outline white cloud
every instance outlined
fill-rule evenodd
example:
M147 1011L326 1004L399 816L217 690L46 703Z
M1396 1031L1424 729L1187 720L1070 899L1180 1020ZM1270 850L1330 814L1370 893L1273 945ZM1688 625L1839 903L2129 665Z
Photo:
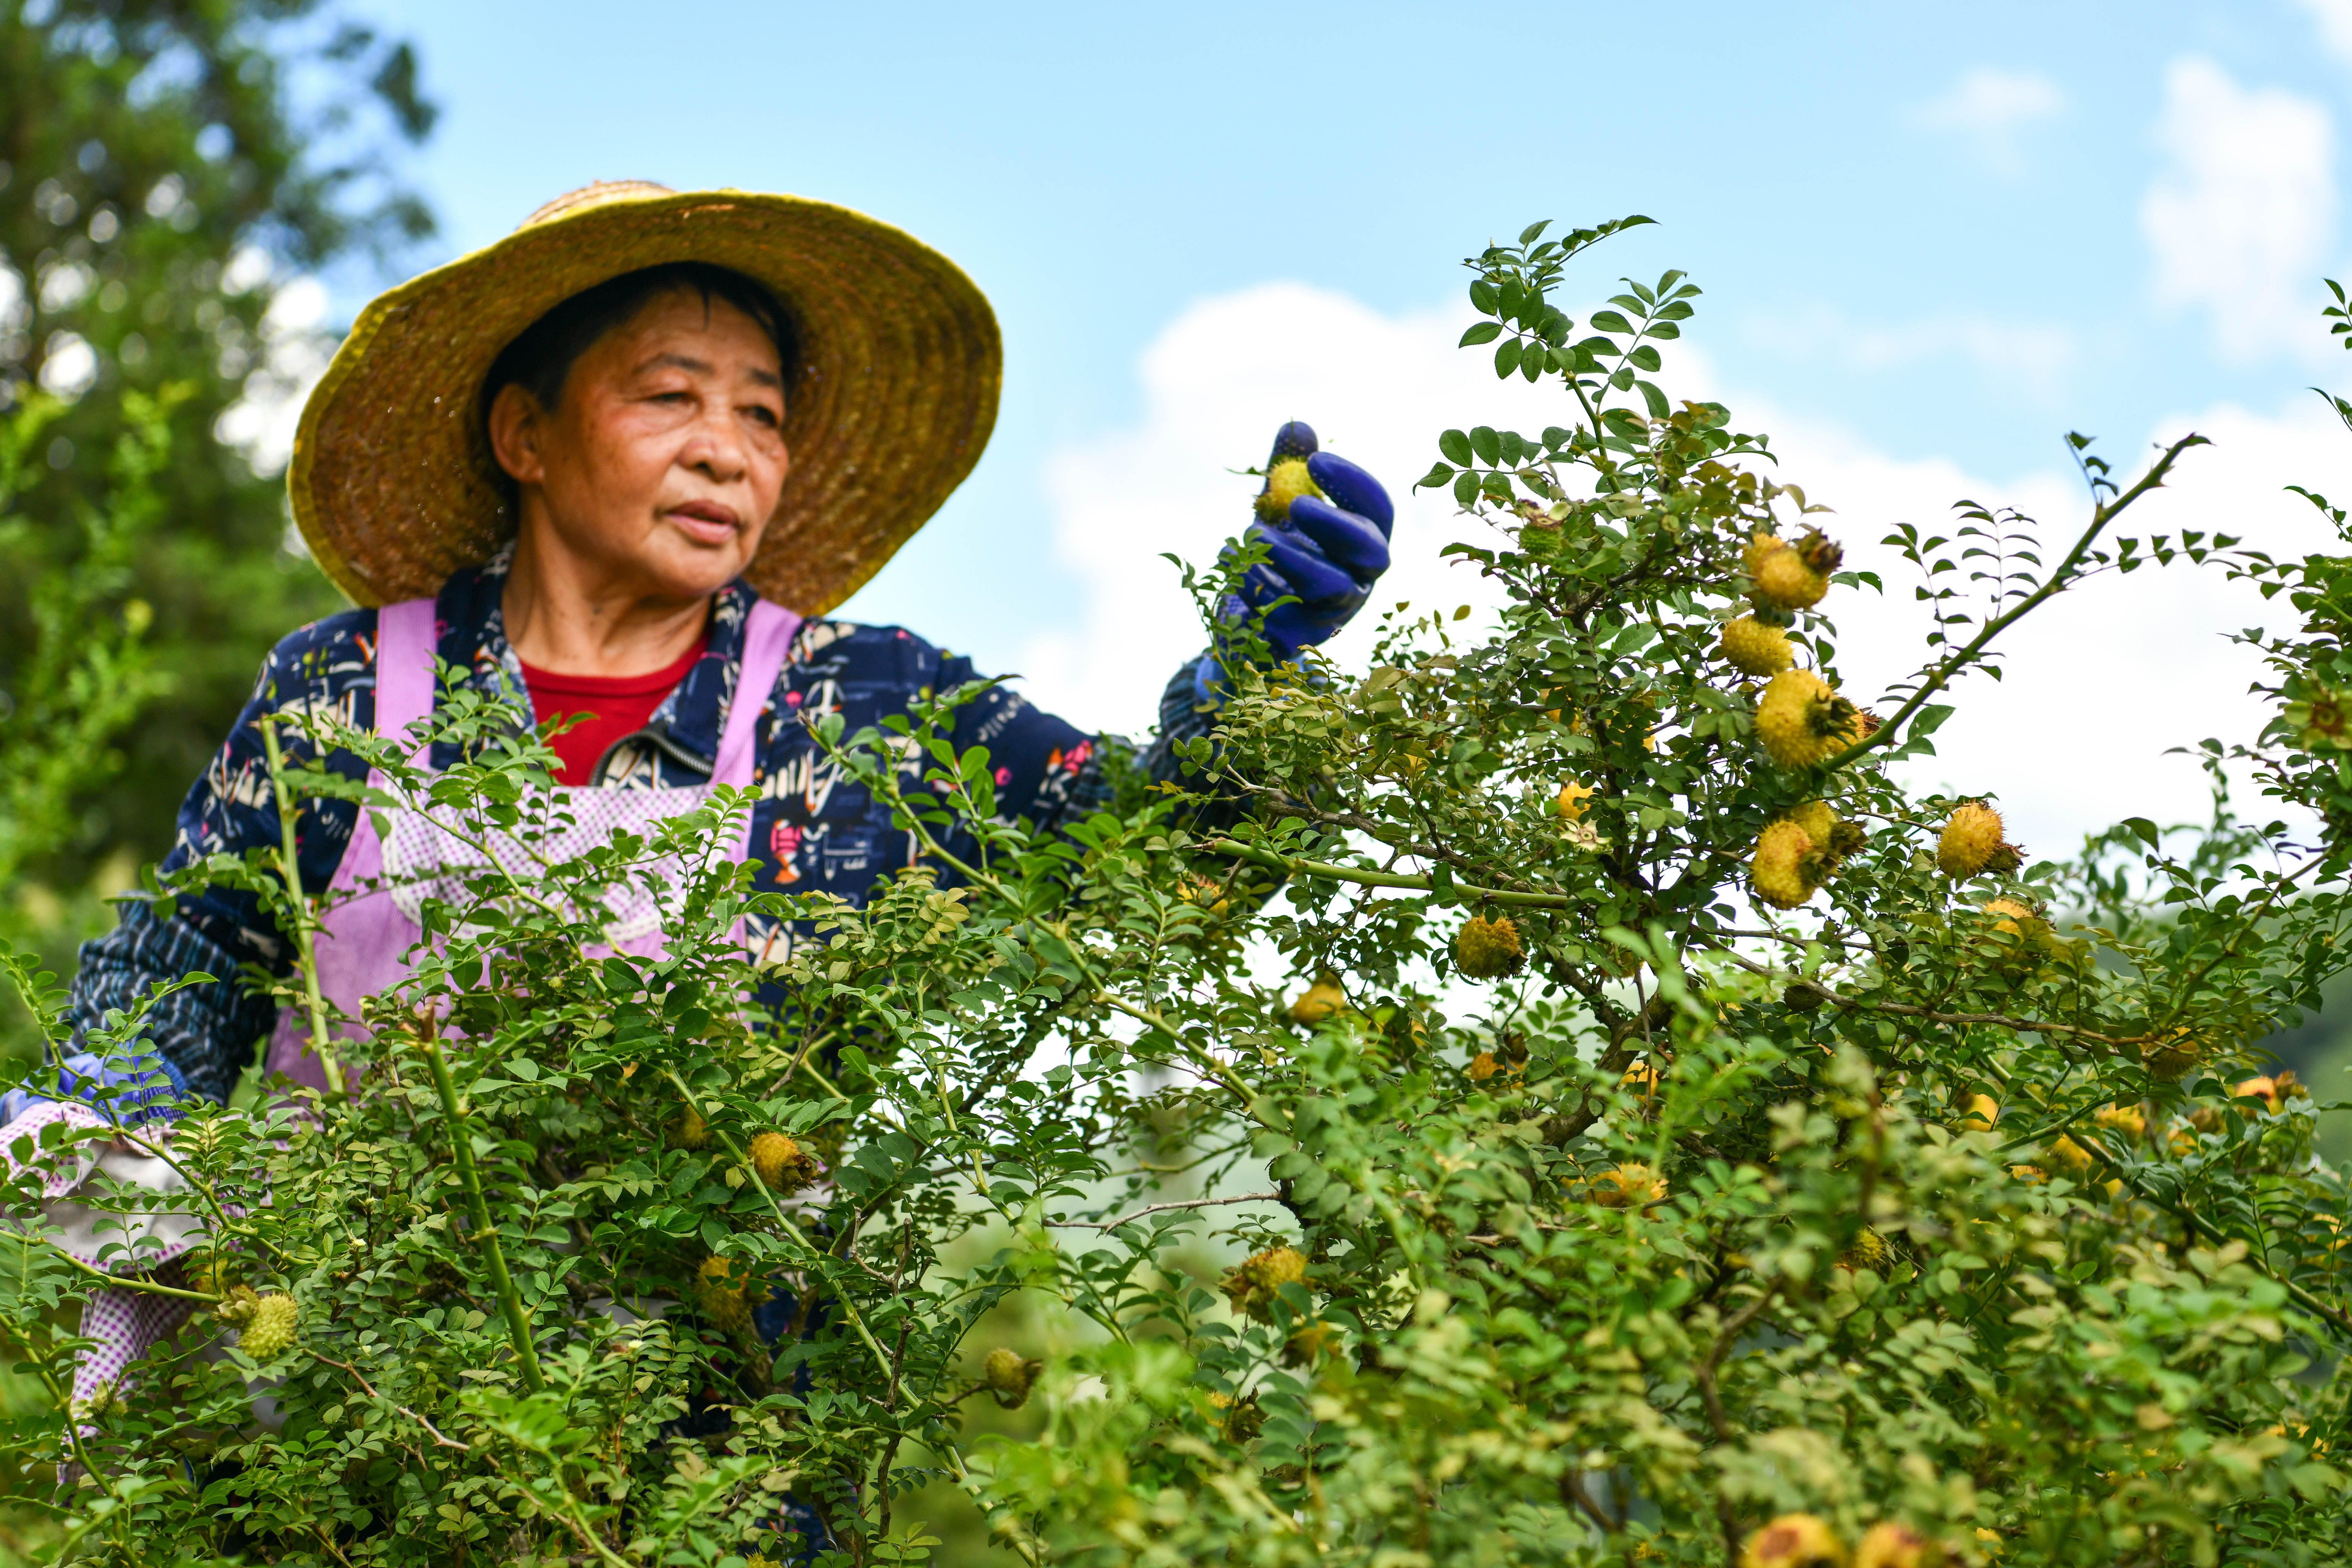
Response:
M2301 6L2310 16L2325 47L2343 63L2352 64L2352 0L2297 0Z
M1424 610L1492 602L1479 579L1437 556L1466 526L1446 498L1405 491L1431 460L1437 430L1484 422L1531 430L1559 419L1554 387L1496 383L1482 353L1454 349L1464 321L1450 310L1387 317L1343 297L1295 285L1270 285L1202 301L1173 321L1142 356L1145 405L1139 424L1057 453L1049 478L1062 557L1085 584L1078 621L1032 639L1022 666L1036 700L1082 722L1143 732L1166 674L1201 646L1201 631L1160 551L1204 563L1243 525L1255 482L1225 472L1260 459L1274 426L1294 416L1314 422L1328 445L1373 468L1400 498L1397 563L1362 618L1331 646L1343 666L1362 659L1376 610L1404 597ZM2200 821L2207 794L2197 765L2167 751L2210 736L2250 742L2268 715L2245 689L2262 675L2258 661L2222 635L2247 626L2288 624L2292 611L2213 573L2182 566L2096 578L2041 609L2007 638L2009 678L1964 681L1937 757L1912 767L1918 785L1998 793L2020 840L2042 855L2071 852L2083 833L2126 816ZM1826 522L1856 565L1881 573L1888 594L1842 595L1840 666L1850 690L1867 699L1919 666L1926 622L1898 557L1878 542L1898 521L1948 532L1956 500L2014 505L2038 519L2051 562L2088 514L2080 479L2053 470L1998 482L1942 459L1896 460L1830 423L1790 417L1722 384L1702 356L1685 347L1662 379L1673 394L1717 396L1732 405L1738 428L1770 431L1782 472L1836 511ZM2126 513L2126 534L2189 528L2231 532L2279 555L2328 547L2312 509L2281 487L2294 481L2352 500L2352 440L2315 397L2272 414L2225 406L2160 423L2159 436L2194 426L2217 443L2189 454L2175 483ZM2147 449L2119 441L2103 448L2122 471Z
M2332 121L2324 106L2278 89L2242 89L2209 60L2183 57L2167 69L2165 105L2155 132L2166 162L2142 200L2140 225L2155 258L2154 293L2160 305L2205 309L2212 318L2217 344L2225 356L2242 363L2280 348L2315 355L2325 342L2315 324L2318 278L2332 236L2336 206Z
M2063 325L2004 321L1972 313L1940 314L1888 325L1853 321L1834 307L1822 306L1801 311L1750 318L1742 328L1751 341L1790 360L1827 361L1860 373L1882 372L1927 362L1958 360L2000 379L2005 387L2025 391L2046 404L2061 402L2081 353L2076 333Z
M2024 172L2021 133L2030 125L2059 116L2067 107L2066 96L2053 81L2037 73L1979 67L1965 72L1947 91L1916 108L1911 116L1914 123L1928 129L1952 132L1967 142L1980 160L1998 173L2013 175Z
M1033 637L1021 661L1030 691L1046 706L1096 726L1141 732L1156 721L1156 699L1170 671L1203 645L1202 630L1162 551L1206 565L1223 540L1245 529L1257 480L1232 471L1261 464L1276 427L1294 416L1313 424L1327 448L1364 465L1385 483L1398 504L1393 567L1362 616L1331 647L1339 657L1361 656L1379 612L1400 598L1446 608L1491 598L1475 572L1439 561L1437 550L1454 537L1450 496L1408 490L1435 459L1439 430L1484 423L1533 432L1563 420L1557 390L1496 381L1487 356L1454 348L1470 316L1466 307L1388 318L1342 296L1294 284L1271 284L1206 300L1181 313L1144 353L1140 367L1146 403L1142 425L1057 453L1047 474L1061 559L1087 584L1083 621Z

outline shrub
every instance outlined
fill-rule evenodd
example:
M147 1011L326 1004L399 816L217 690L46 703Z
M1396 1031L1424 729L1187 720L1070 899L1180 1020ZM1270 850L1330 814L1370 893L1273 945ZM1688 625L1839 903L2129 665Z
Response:
M2334 1561L2346 1551L2344 1180L2309 1155L2314 1101L2287 1086L2248 1087L2251 1047L2340 968L2347 766L2333 724L2343 559L2274 563L2224 539L2109 537L2195 438L2126 484L2078 440L2091 517L2051 552L2014 516L1969 508L1947 537L1905 528L1888 542L1927 585L1920 673L1867 708L1842 689L1828 611L1869 589L1720 405L1672 402L1652 379L1698 291L1674 272L1572 323L1551 296L1605 226L1487 249L1470 287L1499 374L1559 382L1564 423L1543 432L1446 431L1426 484L1452 487L1471 530L1453 549L1504 591L1491 631L1400 611L1363 668L1240 669L1193 795L1139 791L1062 838L997 820L989 758L943 742L956 691L877 734L812 721L844 783L888 799L920 855L862 909L747 891L714 852L724 805L579 863L486 868L432 906L436 940L410 982L372 1005L353 1091L188 1118L170 1140L212 1228L212 1262L186 1286L251 1322L274 1294L298 1313L269 1361L159 1353L100 1406L17 1428L34 1459L88 1468L50 1500L76 1552L126 1561L723 1563L792 1555L780 1519L860 1564L923 1557L905 1492L946 1479L1028 1563L1475 1563L1826 1560L2063 1563ZM2249 757L2283 805L2320 812L2330 837L2305 846L2284 825L2123 823L2071 859L2030 862L1973 815L1943 868L1947 826L1992 798L1914 796L1887 770L1929 751L1948 696L2012 625L2085 577L2179 557L2292 594L2312 625L2277 645L2279 717ZM427 782L368 737L338 738L483 834L544 842L546 752L461 700L434 721L472 760ZM16 1269L11 1332L33 1374L61 1389L74 1342L58 1314L97 1281L37 1247ZM668 852L688 858L661 963L604 953L595 900ZM1057 1301L1089 1335L1039 1368L974 1328L1021 1292ZM1779 629L1812 683L1765 687L1725 661L1722 627L1745 617ZM739 920L802 922L788 955L755 975L728 935ZM1034 1438L961 1439L981 1396L1040 1413ZM284 924L305 921L263 864L202 868L271 893ZM247 1380L268 1374L282 1426L258 1425ZM1222 1276L1186 1266L1206 1234L1232 1261Z

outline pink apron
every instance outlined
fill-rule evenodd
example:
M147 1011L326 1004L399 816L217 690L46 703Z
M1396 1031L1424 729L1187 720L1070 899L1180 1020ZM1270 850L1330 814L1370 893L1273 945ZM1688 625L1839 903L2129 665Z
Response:
M419 912L426 897L455 898L457 878L486 864L478 850L460 842L420 811L391 813L388 836L379 837L373 813L363 809L328 891L331 902L315 945L315 962L322 995L349 1019L357 1019L362 1001L395 984L411 969L408 955L421 937ZM750 611L739 678L708 784L634 790L581 788L568 792L572 826L553 830L528 849L509 839L493 842L501 867L523 876L538 859L569 860L604 844L615 831L644 832L656 823L699 808L716 784L744 788L751 783L755 729L782 667L802 617L761 599ZM435 601L421 598L383 607L378 624L375 733L397 737L433 710L437 631ZM613 948L650 956L661 952L660 902L651 888L617 889L607 901L606 932ZM283 1007L266 1059L266 1070L323 1089L324 1073L310 1048L309 1022L301 1006ZM747 854L748 826L730 849L736 861ZM343 1037L358 1037L356 1023L338 1026ZM675 881L675 867L660 874ZM380 772L369 783L383 787Z

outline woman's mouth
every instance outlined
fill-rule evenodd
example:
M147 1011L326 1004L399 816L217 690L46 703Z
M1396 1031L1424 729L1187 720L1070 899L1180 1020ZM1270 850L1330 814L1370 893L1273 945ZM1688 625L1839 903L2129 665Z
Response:
M690 540L699 543L717 545L731 542L740 529L740 517L730 508L714 501L692 501L670 509L663 515Z

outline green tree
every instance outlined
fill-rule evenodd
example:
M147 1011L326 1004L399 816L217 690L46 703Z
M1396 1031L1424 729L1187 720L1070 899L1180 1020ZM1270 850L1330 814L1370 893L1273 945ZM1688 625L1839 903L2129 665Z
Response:
M1402 610L1361 668L1234 669L1219 731L1191 760L1255 807L1234 827L1140 789L1063 837L998 819L991 758L946 741L959 690L866 734L808 720L847 780L889 801L922 854L865 908L762 894L716 856L725 800L643 842L563 861L544 749L461 693L434 721L467 761L437 780L407 770L400 743L320 728L381 770L377 810L434 809L481 862L434 889L417 973L368 1007L352 1086L110 1136L173 1159L187 1190L99 1201L196 1212L209 1237L198 1264L145 1282L201 1311L191 1335L63 1410L91 1268L33 1244L0 1268L0 1332L54 1405L6 1431L59 1561L776 1563L785 1498L856 1565L923 1560L913 1489L960 1489L1014 1559L1090 1567L1675 1563L1780 1568L2340 1563L2352 1552L2346 1179L2311 1153L2314 1103L2249 1058L2347 964L2347 554L2276 563L2216 536L2117 531L2197 439L2119 479L2079 439L2088 517L2044 547L2029 520L1978 507L1886 542L1918 581L1920 668L1870 712L1840 689L1831 609L1872 588L1721 405L1672 400L1660 383L1698 290L1674 272L1571 320L1567 269L1620 224L1549 237L1543 224L1473 258L1471 347L1560 395L1557 426L1445 431L1430 476L1462 503L1461 554L1507 591L1492 629ZM2074 584L2164 564L2237 574L2292 597L2307 626L2274 645L2273 721L2248 758L2282 801L2328 824L2315 846L2280 824L2122 822L2071 860L2026 863L1990 798L1910 795L1887 765L1918 754L2020 616L2060 612ZM611 954L604 900L682 861L666 959ZM251 888L297 933L316 916L268 855L190 870ZM741 918L803 920L805 938L756 975L730 934ZM1050 1310L1071 1331L1046 1346L994 1341L1009 1304ZM974 1437L968 1412L1033 1410L1031 1431ZM53 1021L52 993L20 964L16 984ZM361 792L315 771L289 788ZM283 1425L255 1418L261 1377Z
M424 137L435 113L419 94L415 54L314 0L6 0L0 4L0 411L46 390L56 400L10 503L16 525L0 542L0 689L13 695L76 629L42 625L38 605L87 562L93 537L79 521L116 505L111 455L131 400L172 392L163 467L148 479L161 503L104 608L143 603L169 699L147 703L120 738L122 767L81 770L63 836L33 868L73 887L110 851L152 859L166 848L177 800L225 733L266 648L289 627L337 606L335 592L288 550L282 490L215 432L223 414L248 395L271 391L268 315L280 285L296 273L389 257L431 230L425 207L398 184L386 147Z

